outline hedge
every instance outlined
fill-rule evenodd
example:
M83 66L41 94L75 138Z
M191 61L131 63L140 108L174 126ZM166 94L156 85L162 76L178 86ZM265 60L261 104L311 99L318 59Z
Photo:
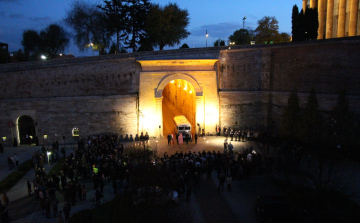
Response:
M18 171L15 171L8 175L5 179L0 182L0 194L1 194L8 191L19 182L24 175L33 168L33 163L31 159L24 162L19 166Z

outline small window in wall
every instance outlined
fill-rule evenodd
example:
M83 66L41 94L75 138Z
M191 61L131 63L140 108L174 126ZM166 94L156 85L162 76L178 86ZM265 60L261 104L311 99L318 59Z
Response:
M72 131L72 136L79 136L79 129L77 128L73 128Z

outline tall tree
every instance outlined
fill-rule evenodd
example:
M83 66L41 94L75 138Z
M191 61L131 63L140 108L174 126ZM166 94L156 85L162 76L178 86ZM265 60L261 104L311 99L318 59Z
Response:
M306 105L304 113L302 117L302 129L301 133L303 141L308 143L308 145L313 146L323 137L321 136L322 130L322 126L323 124L322 115L319 110L319 106L318 102L314 88L312 88L309 95L307 105Z
M150 9L150 5L149 0L125 0L126 3L124 7L125 13L125 38L124 42L127 46L124 48L132 48L133 52L135 52L142 38L145 34L145 22L148 15Z
M42 31L40 33L41 45L42 51L46 56L50 58L54 58L58 53L63 52L65 48L69 45L70 39L70 34L66 32L64 28L56 24L51 24L46 28Z
M64 28L56 24L51 24L39 33L34 30L24 30L21 43L24 49L25 55L27 60L36 60L40 59L40 55L44 55L48 58L53 58L57 54L61 52L69 45L70 39L70 35L66 32Z
M83 0L75 0L71 5L70 10L66 12L66 16L64 20L68 26L72 28L74 33L74 40L76 44L80 51L84 51L84 50L89 48L91 43L93 44L93 49L97 49L99 52L99 54L104 54L105 50L110 44L111 34L108 30L108 23L106 23L106 15L95 5Z
M126 15L125 6L125 1L123 0L111 0L109 1L104 1L105 5L98 5L98 6L105 14L105 21L108 32L109 31L110 35L115 35L116 44L116 48L115 53L119 53L120 51L120 42L125 35L123 32L125 31L125 13Z
M356 138L359 134L359 130L356 125L356 120L353 112L350 111L347 97L346 96L346 92L342 91L338 96L337 103L333 110L331 114L330 123L330 127L332 130L331 138L333 139L334 144L340 147L341 151L351 152L349 153L355 152L359 154L358 150L359 146L359 140Z
M301 28L300 27L299 14L299 10L296 4L293 6L292 17L292 41L301 41L300 36L301 36L300 32Z
M307 8L305 12L305 26L306 40L316 40L318 36L318 29L319 25L318 16L318 9L316 8Z
M176 3L170 3L163 7L158 4L152 4L150 10L149 15L146 21L146 27L145 29L154 46L159 48L161 51L166 46L173 46L176 44L180 44L181 40L187 38L190 34L187 29L189 22L189 15L187 10L180 9Z
M26 61L30 60L34 60L38 59L39 53L40 55L40 50L41 40L39 35L37 31L33 30L24 30L22 36L22 38L21 42L24 52Z
M270 42L273 41L274 43L285 42L290 41L290 38L288 38L286 33L282 33L281 36L278 31L279 29L278 23L279 23L275 17L264 16L261 20L258 21L258 26L255 31L256 33L256 42L262 43L266 42Z
M290 137L292 143L294 143L296 138L296 134L298 130L299 126L300 114L299 99L297 95L297 91L295 89L290 95L288 99L288 103L285 109L283 117L283 134L288 137Z
M238 29L240 30L236 30L233 34L229 36L228 40L230 41L228 42L235 42L236 45L250 44L250 42L252 39L251 35L249 31L250 30L244 29Z
M225 41L220 39L219 39L214 42L214 46L225 46Z
M299 22L298 41L305 41L306 39L306 30L305 15L303 9L302 9L299 14L298 21Z

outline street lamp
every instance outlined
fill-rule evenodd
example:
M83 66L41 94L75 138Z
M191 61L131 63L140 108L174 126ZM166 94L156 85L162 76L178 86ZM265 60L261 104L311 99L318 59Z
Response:
M48 59L47 58L45 55L41 55L41 59L44 60Z
M246 15L243 19L243 29L245 29L245 25Z
M208 36L207 29L206 31L206 48L207 46L207 40Z
M92 50L92 56L94 56L94 54L93 45L94 45L91 41L90 45Z
M50 162L49 157L51 153L50 151L47 151L48 164L50 165Z

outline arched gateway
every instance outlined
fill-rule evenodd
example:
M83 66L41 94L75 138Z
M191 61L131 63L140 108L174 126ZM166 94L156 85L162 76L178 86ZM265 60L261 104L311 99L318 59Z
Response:
M164 101L163 92L165 87L174 80L182 80L187 82L193 87L195 96L195 119L194 123L199 124L202 129L207 133L215 133L215 127L219 122L219 104L217 74L214 67L217 60L210 59L204 60L149 60L137 61L142 65L142 70L140 74L140 79L139 110L140 114L139 123L139 131L147 132L151 135L156 136L162 135L164 126L163 117L163 99Z

